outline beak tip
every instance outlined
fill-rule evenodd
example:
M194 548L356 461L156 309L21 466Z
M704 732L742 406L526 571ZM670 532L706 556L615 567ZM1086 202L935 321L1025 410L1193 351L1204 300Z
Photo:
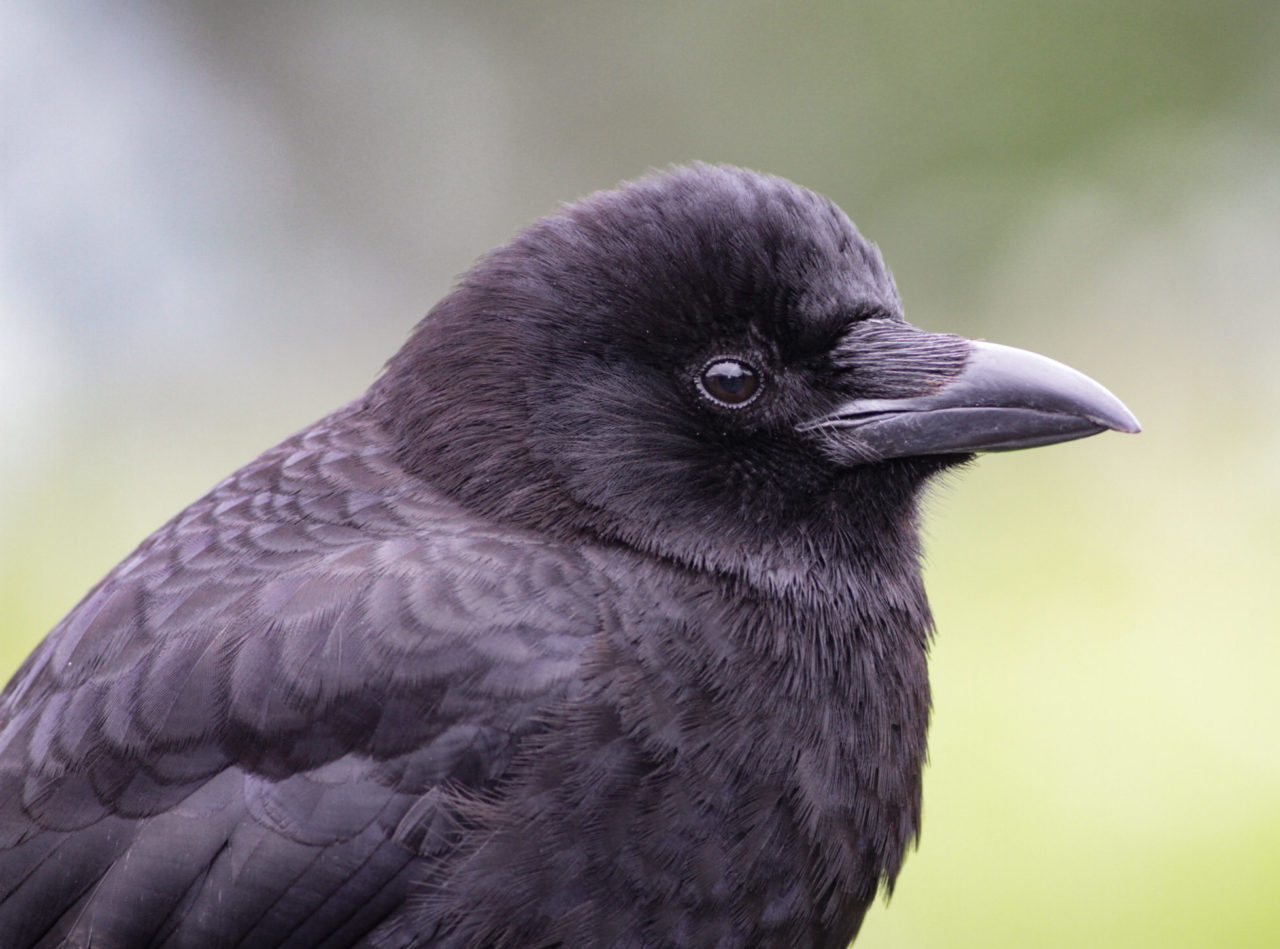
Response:
M1110 409L1098 420L1109 429L1123 434L1136 434L1142 432L1142 426L1132 412L1117 399L1109 393L1106 393L1115 403L1107 408Z

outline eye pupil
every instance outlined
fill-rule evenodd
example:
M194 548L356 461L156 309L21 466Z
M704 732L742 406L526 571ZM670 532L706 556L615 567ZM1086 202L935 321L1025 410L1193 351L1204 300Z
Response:
M701 388L713 400L726 405L735 406L743 405L755 396L759 388L760 379L758 373L751 367L740 361L732 359L721 359L711 363L703 371L700 378Z

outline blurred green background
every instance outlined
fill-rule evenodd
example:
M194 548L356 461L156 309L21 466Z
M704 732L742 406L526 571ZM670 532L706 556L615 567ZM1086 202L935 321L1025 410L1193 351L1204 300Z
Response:
M0 226L0 678L135 543L230 470L364 388L415 322L477 255L561 201L678 160L726 161L778 173L833 197L882 248L915 323L1044 351L1098 377L1129 403L1147 430L985 460L937 490L929 513L929 584L940 628L932 663L936 695L922 847L909 858L890 907L872 909L858 947L1273 947L1280 944L1280 618L1274 587L1280 564L1280 10L1278 2L651 2L450 3L8 2L0 9L3 157Z

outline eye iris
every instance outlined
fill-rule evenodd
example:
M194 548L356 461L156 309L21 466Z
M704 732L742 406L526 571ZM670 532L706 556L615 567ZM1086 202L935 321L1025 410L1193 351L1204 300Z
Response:
M701 379L704 390L714 399L727 405L740 405L751 399L757 392L759 385L759 378L756 372L748 366L736 360L720 360L709 365L703 372Z

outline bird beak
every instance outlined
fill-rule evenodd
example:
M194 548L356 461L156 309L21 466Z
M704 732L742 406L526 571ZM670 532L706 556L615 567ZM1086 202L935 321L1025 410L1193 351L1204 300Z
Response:
M1055 360L1024 350L983 341L969 341L970 351L960 374L936 391L904 398L851 400L832 413L800 427L822 436L828 450L848 464L909 456L1015 450L1091 436L1108 429L1131 434L1141 430L1136 418L1113 394L1091 378Z

